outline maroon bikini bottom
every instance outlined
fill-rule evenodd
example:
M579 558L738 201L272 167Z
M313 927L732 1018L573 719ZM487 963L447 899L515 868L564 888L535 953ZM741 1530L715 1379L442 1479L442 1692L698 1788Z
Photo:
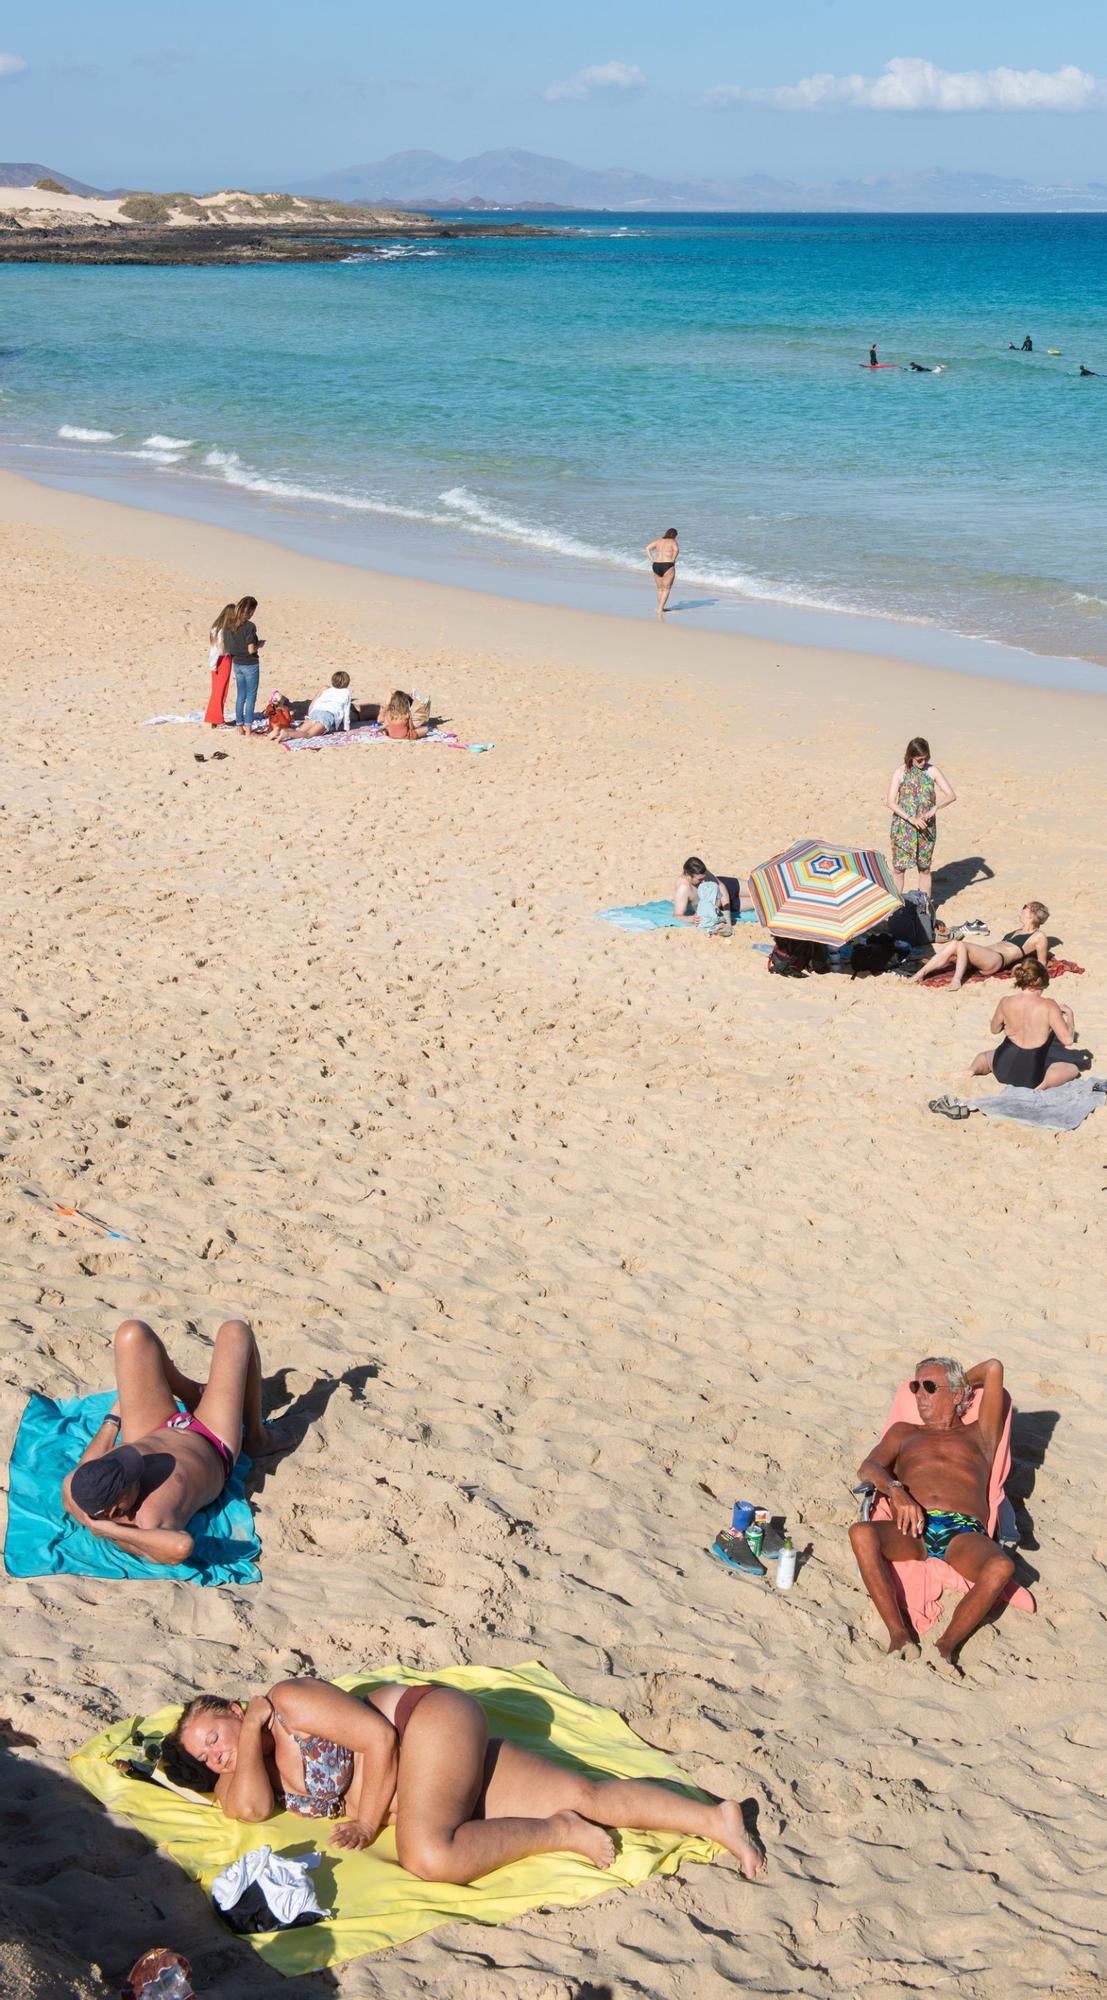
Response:
M398 1701L394 1717L394 1726L401 1746L412 1716L420 1701L433 1690L435 1683L407 1687ZM479 1819L484 1817L487 1790L492 1777L503 1739L490 1739L486 1749L481 1787L472 1810L472 1818Z

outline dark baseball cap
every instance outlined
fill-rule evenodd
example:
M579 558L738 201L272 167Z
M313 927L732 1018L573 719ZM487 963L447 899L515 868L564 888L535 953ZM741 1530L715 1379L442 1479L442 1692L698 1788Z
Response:
M134 1446L122 1445L102 1456L79 1465L73 1473L70 1487L72 1498L85 1514L94 1519L103 1517L124 1491L142 1480L145 1456Z

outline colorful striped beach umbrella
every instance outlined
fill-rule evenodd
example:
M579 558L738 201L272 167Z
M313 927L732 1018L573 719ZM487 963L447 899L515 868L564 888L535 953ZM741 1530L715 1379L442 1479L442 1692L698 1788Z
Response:
M888 917L901 904L885 856L875 851L810 839L799 842L752 870L748 884L760 921L771 933L787 938L831 945L845 945Z

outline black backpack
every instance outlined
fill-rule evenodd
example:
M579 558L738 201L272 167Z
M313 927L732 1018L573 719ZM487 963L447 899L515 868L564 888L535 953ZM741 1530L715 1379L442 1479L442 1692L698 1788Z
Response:
M829 970L826 947L812 942L774 937L773 948L768 960L768 971L780 976L800 978L811 972L824 972Z
M850 962L851 978L874 976L884 973L894 964L899 963L901 956L893 940L885 930L854 944Z

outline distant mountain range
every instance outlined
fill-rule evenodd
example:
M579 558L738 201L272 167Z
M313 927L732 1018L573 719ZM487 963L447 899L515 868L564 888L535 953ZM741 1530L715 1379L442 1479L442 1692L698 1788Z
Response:
M73 178L58 170L34 163L0 163L0 187L29 187L44 179L52 180L69 193L90 197L98 197L107 192Z
M733 181L663 180L625 169L591 170L563 160L518 150L499 150L457 161L426 151L408 151L285 186L282 192L318 199L424 211L468 209L477 212L502 209L540 211L604 210L617 213L762 212L1107 212L1107 183L1045 185L980 173L947 173L937 169L813 184L757 174ZM117 196L125 190L102 190L39 163L0 163L0 187L27 187L47 178L72 193L89 197Z
M1107 184L1045 185L985 174L927 171L812 184L755 174L732 182L658 179L625 169L591 170L563 160L517 150L499 150L457 161L424 150L396 153L383 160L332 172L290 186L290 192L333 200L395 204L422 210L473 208L610 210L620 212L785 212L789 211L996 212L1107 210Z

